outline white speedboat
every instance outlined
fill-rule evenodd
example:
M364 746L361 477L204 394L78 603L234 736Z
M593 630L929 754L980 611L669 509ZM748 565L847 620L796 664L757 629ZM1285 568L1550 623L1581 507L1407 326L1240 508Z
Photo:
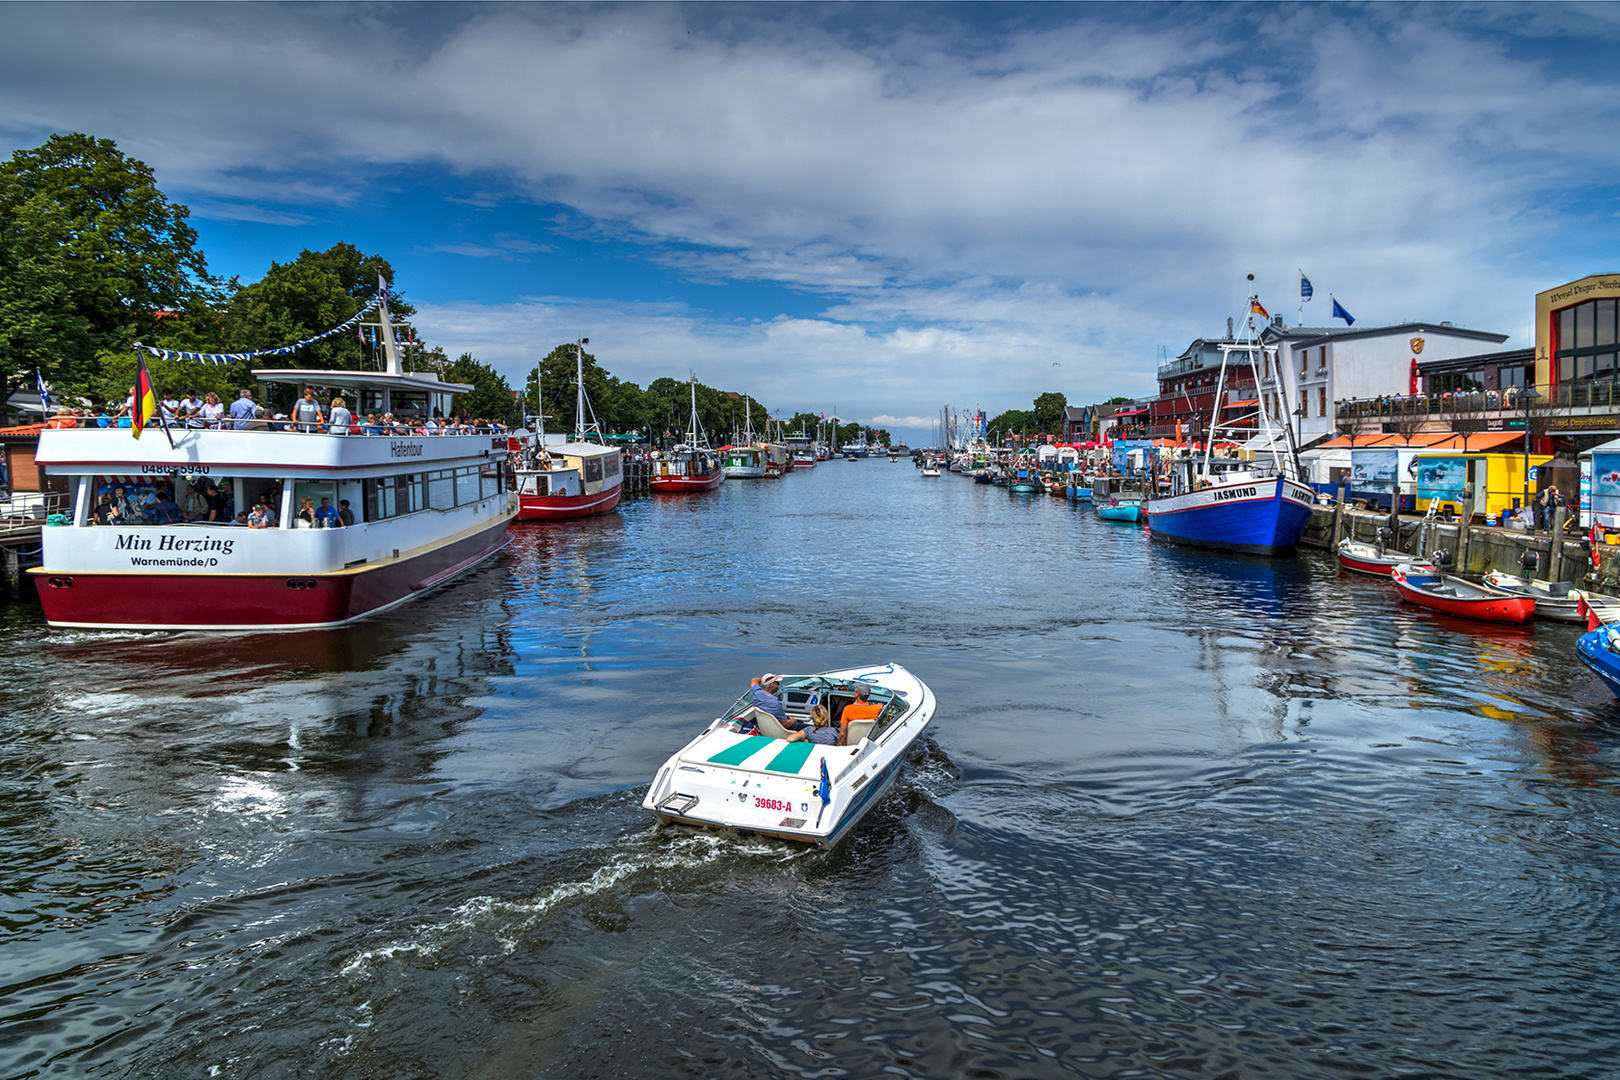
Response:
M837 844L882 797L895 778L907 752L931 721L937 703L930 689L906 669L890 664L874 669L859 668L784 678L778 695L790 717L807 719L816 703L827 704L834 719L854 699L851 683L862 680L870 687L870 700L885 706L876 720L851 723L846 746L828 746L802 740L786 741L787 732L743 696L662 766L641 805L663 823L722 828L827 847ZM739 722L757 724L762 734L743 734L733 730Z

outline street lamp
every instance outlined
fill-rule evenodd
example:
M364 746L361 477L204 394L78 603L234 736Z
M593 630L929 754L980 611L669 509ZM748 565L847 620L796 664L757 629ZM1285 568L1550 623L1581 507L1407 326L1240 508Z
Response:
M1526 388L1520 396L1524 407L1525 419L1524 448L1525 459L1524 463L1523 500L1521 506L1527 510L1530 506L1529 488L1530 426L1530 415L1534 403L1543 397L1531 386ZM1533 530L1535 518L1534 512L1531 510L1530 526Z

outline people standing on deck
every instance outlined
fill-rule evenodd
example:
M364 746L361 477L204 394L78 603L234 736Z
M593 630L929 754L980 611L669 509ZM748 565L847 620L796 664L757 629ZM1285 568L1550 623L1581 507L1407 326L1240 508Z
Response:
M296 430L307 433L318 431L324 418L315 397L314 387L306 387L302 398L293 408L292 419L297 425Z
M316 510L314 519L316 527L327 528L333 528L342 527L342 523L337 510L330 506L329 497L321 497L320 507Z
M346 407L345 399L339 396L333 398L330 404L330 411L328 417L328 431L335 435L348 435L353 418L352 414Z
M229 411L229 416L234 422L234 430L247 430L249 422L255 419L258 411L252 395L251 389L244 388L240 390L238 399L231 404Z
M339 504L338 515L340 527L352 527L355 523L355 518L348 499L340 499Z
M221 428L225 413L225 408L215 392L209 392L201 406L194 415L194 420L200 421L200 426L211 429Z

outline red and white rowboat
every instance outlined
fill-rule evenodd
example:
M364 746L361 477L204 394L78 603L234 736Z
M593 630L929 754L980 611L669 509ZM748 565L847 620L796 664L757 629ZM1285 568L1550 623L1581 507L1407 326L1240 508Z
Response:
M1341 568L1349 571L1387 579L1396 565L1406 564L1428 568L1430 564L1425 561L1415 561L1413 555L1396 551L1381 551L1372 545L1346 539L1341 541L1336 550L1338 560Z
M1475 585L1456 577L1436 572L1431 568L1402 564L1391 569L1391 578L1402 599L1414 604L1459 617L1490 622L1521 623L1529 621L1534 614L1535 602L1532 598L1507 595Z

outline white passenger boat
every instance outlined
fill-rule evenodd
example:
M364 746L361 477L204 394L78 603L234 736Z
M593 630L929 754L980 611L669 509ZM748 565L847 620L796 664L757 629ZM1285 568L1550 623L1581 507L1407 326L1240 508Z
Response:
M142 629L263 630L336 626L396 605L497 553L504 545L517 507L508 477L506 432L430 425L434 412L452 413L453 397L474 388L401 371L384 295L358 316L327 334L352 331L363 315L376 311L386 351L386 373L263 368L252 372L260 384L316 387L343 396L360 413L394 414L386 429L355 420L345 432L284 430L293 424L225 420L216 428L173 428L168 435L150 425L138 440L129 428L89 426L46 430L35 458L45 472L69 480L72 508L64 524L43 529L42 565L32 570L46 620L55 627ZM220 520L227 491L237 513L266 502L276 525L255 527L186 516L181 502L147 504L146 494L197 492L199 503L210 485L219 493L211 516ZM96 511L102 497L122 489L127 502L117 517ZM315 513L324 504L353 518L347 525ZM221 356L215 362L240 361L260 353ZM182 354L190 360L211 360L212 354ZM306 504L314 521L299 517Z
M871 700L884 706L876 720L851 724L847 746L830 746L804 741L785 741L788 733L744 695L664 764L641 805L663 823L721 828L829 847L841 841L891 786L908 751L931 721L937 703L929 688L907 670L891 663L878 669L856 668L784 679L778 695L790 717L807 719L814 704L827 703L835 720L854 697L850 685L857 680L869 684ZM753 721L764 734L742 734L732 730L736 721Z

